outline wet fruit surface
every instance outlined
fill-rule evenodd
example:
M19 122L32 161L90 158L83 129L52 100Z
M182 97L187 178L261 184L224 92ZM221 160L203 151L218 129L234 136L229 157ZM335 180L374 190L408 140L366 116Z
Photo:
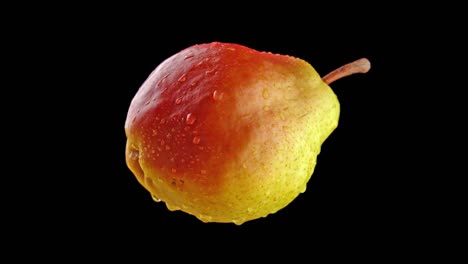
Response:
M306 185L314 169L320 146L337 125L339 113L339 103L334 93L307 62L294 57L256 51L241 45L215 42L207 44L196 45L183 50L164 61L150 75L140 88L131 103L125 125L127 140L126 160L128 165L140 183L151 193L154 201L164 201L170 210L183 210L206 222L232 222L238 224L276 212L291 202L296 196L305 191Z

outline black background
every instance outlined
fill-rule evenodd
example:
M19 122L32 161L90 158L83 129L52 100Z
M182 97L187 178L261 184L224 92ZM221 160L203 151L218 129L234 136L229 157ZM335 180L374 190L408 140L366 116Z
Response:
M93 175L92 169L84 176L89 197L83 200L90 203L90 224L101 226L106 230L109 223L118 224L118 232L129 233L137 237L153 237L158 241L170 237L176 236L183 240L201 237L220 242L235 237L248 241L265 239L262 234L286 236L286 241L301 237L344 236L354 240L356 236L369 239L381 239L392 234L405 220L396 207L395 198L399 191L391 188L397 178L389 173L392 169L386 155L382 155L382 150L391 145L387 136L390 116L383 109L385 93L381 88L386 81L381 78L386 67L379 40L371 29L346 29L336 32L323 32L318 24L315 28L306 26L302 32L289 30L290 24L264 22L246 26L213 25L196 23L176 27L171 31L160 30L142 31L137 27L112 31L95 48L101 66L97 70L99 85L94 84L87 87L90 96L100 95L97 108L103 122L97 126L101 131L88 127L100 138L89 154L99 155L91 159L98 162L99 174ZM273 215L237 226L232 224L206 224L183 212L171 212L161 203L154 203L148 193L139 185L125 165L124 156L125 137L123 127L129 103L139 87L152 70L167 57L191 45L212 41L234 42L260 50L297 56L308 61L323 75L343 64L365 56L372 62L372 70L367 74L351 76L336 82L332 86L340 99L342 110L339 127L326 142L318 159L318 165L306 191L287 207ZM99 141L105 145L105 150L99 147Z
M76 257L91 256L95 253L111 256L123 255L183 257L188 249L194 249L196 259L210 259L221 249L225 258L244 257L244 251L259 256L282 255L311 258L324 250L330 250L330 257L342 256L369 257L373 255L386 258L416 251L414 247L435 235L427 232L426 209L433 199L426 196L425 181L419 182L422 164L430 161L413 158L428 149L416 127L424 120L423 108L414 106L415 99L425 96L408 88L403 94L394 90L402 85L401 77L409 73L402 61L409 54L416 56L420 46L407 38L407 32L416 32L417 26L400 27L388 22L395 14L385 16L384 8L369 5L367 13L358 8L339 14L316 17L316 9L295 13L306 6L257 12L236 6L231 16L219 11L200 13L185 9L183 14L178 8L138 11L86 10L85 15L63 13L43 23L28 25L26 39L36 44L24 46L23 52L29 55L22 62L46 72L34 79L47 88L38 90L33 84L28 100L44 99L39 107L28 110L28 116L40 116L40 124L35 131L35 140L31 140L31 156L36 155L22 170L33 169L34 173L26 173L21 179L19 196L31 196L13 210L24 214L27 224L17 230L24 234L16 243L20 246L44 243L44 237L53 242L45 254L53 253L53 248L58 247ZM341 65L362 57L368 58L372 66L368 73L353 75L337 81L331 85L341 103L341 113L338 127L322 146L317 165L305 193L299 195L291 204L274 214L238 226L233 224L205 223L186 213L169 211L164 204L153 202L149 194L136 180L125 164L125 141L124 123L130 102L138 89L153 69L166 58L189 46L214 41L231 42L245 45L258 50L295 56L308 61L322 76ZM62 246L77 242L75 247ZM400 12L399 19L409 14Z

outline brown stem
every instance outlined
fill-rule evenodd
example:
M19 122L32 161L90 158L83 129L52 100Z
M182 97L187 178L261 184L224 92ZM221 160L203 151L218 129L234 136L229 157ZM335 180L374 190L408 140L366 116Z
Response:
M330 84L335 81L341 78L357 73L365 73L369 71L371 66L370 62L367 58L362 58L357 60L350 63L344 65L334 70L323 77L322 79L325 83Z

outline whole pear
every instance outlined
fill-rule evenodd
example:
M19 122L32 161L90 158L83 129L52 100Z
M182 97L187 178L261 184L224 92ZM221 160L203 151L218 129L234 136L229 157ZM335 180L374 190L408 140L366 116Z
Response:
M337 97L328 84L346 75L369 71L370 65L366 58L344 66L322 78L308 62L295 57L258 51L239 44L213 42L190 46L168 58L156 67L139 89L131 102L125 123L126 143L126 163L141 185L149 191L155 201L163 201L170 210L181 210L194 216L204 222L234 223L239 224L272 214L285 207L306 190L306 186L313 173L322 144L338 125L340 106Z

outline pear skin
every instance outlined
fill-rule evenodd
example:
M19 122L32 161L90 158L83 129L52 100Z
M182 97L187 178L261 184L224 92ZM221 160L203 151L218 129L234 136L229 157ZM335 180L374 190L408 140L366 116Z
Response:
M342 77L353 73L353 67L341 68L323 79L309 63L296 57L257 51L239 44L214 42L191 46L175 54L158 65L142 85L131 102L125 124L127 165L141 185L152 195L154 200L164 202L170 210L181 210L205 222L232 223L239 224L275 213L290 204L298 195L306 190L307 183L312 175L323 143L337 127L340 113L340 105L337 97L328 84Z

